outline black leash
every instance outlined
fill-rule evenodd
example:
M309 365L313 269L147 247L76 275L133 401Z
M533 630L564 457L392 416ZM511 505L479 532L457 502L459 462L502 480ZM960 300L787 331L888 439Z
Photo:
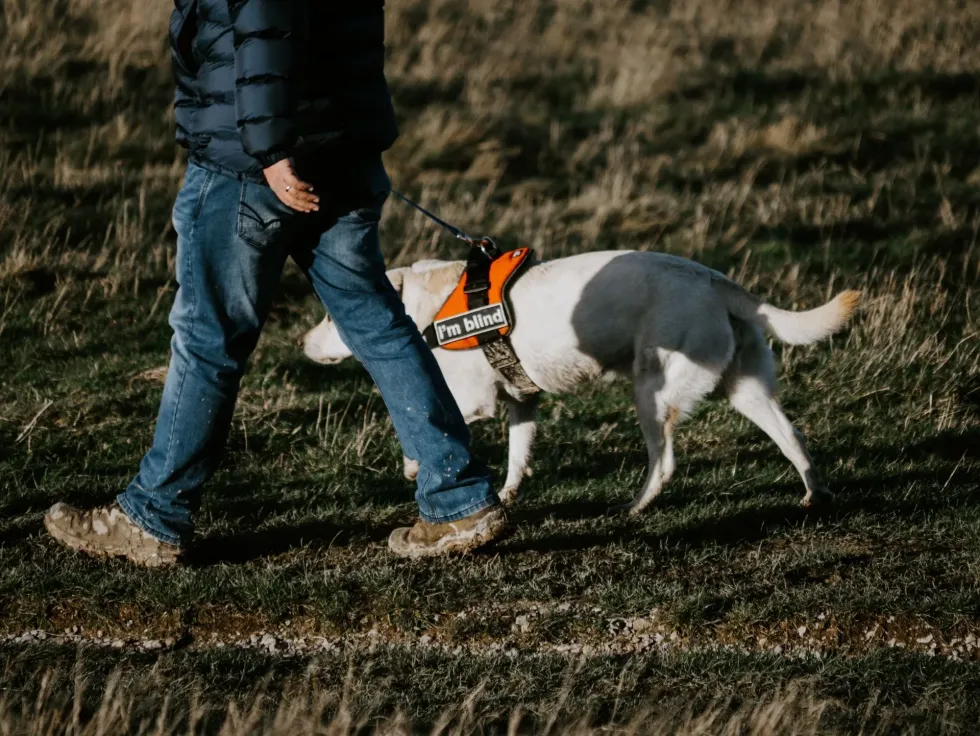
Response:
M493 240L485 236L479 239L473 238L460 229L450 224L396 190L390 189L391 193L424 215L457 238L480 250L491 260L499 256L499 251Z
M446 222L431 212L399 192L391 188L391 193L395 195L404 202L414 208L459 239L476 246L477 242L460 229Z

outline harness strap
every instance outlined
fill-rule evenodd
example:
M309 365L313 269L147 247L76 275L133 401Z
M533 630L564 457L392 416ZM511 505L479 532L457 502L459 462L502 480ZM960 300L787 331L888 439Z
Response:
M466 268L466 284L464 292L467 296L468 308L473 309L489 305L490 270L493 260L480 248L473 246L469 251Z
M530 379L520 362L507 336L501 336L495 332L487 332L477 336L477 340L491 367L509 383L518 392L518 397L522 400L540 392L540 388ZM465 292L469 309L475 309L489 305L490 268L494 260L501 255L494 242L485 237L479 247L475 244L471 248L467 259Z
M514 351L509 337L502 337L498 340L480 345L491 366L517 391L519 400L523 400L540 393L540 389L527 374Z

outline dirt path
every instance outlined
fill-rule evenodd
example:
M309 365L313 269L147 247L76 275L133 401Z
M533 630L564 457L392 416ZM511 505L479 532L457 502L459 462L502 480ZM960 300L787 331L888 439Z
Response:
M314 620L288 620L279 624L231 616L222 619L205 612L182 624L172 618L170 627L153 630L133 624L99 628L78 624L57 631L33 630L0 634L0 643L13 644L56 643L142 651L158 651L180 648L195 650L234 648L254 650L285 657L349 651L371 651L380 647L433 648L452 653L599 656L698 651L720 651L820 659L833 655L860 656L890 648L959 661L980 661L980 622L963 622L946 631L918 618L884 615L844 621L828 611L811 620L781 620L769 624L701 626L678 626L662 619L656 609L644 617L610 617L597 608L532 603L520 608L492 606L442 615L429 624L407 629L366 621L356 628L330 632L318 631Z

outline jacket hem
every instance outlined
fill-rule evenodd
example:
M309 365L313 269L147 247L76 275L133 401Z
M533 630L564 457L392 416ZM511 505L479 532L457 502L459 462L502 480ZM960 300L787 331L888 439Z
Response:
M289 157L290 153L287 151L281 151L276 153L254 156L253 156L259 163L262 166L263 170Z

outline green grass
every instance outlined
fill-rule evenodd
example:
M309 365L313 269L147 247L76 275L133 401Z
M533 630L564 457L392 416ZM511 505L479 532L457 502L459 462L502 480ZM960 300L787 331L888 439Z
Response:
M323 671L313 690L334 693L351 666L358 709L430 722L484 683L480 713L496 723L520 703L543 715L569 686L582 706L563 711L620 719L657 703L667 713L738 697L732 709L792 685L833 706L820 728L851 731L869 711L877 727L932 732L977 722L977 652L956 641L980 634L980 267L975 246L980 225L980 58L974 45L980 14L955 2L833 5L774 2L759 16L706 0L692 10L652 3L536 3L496 7L414 1L389 7L391 81L404 135L385 159L397 184L469 231L492 233L503 245L530 244L547 258L599 248L646 248L686 255L721 269L782 307L814 306L841 287L863 289L865 303L849 331L817 347L777 348L786 410L803 431L838 501L813 513L798 508L803 486L772 443L723 404L705 404L678 432L676 478L649 512L635 519L603 516L607 506L630 499L644 479L646 456L626 385L598 386L544 400L534 476L524 487L513 537L466 560L405 562L390 557L384 543L389 530L414 518L413 488L399 476L399 451L379 395L359 365L320 367L305 360L295 340L322 317L308 286L292 267L246 377L223 469L208 486L193 565L156 572L91 561L60 548L42 532L41 515L54 502L105 503L127 484L150 441L161 386L148 372L167 364L174 236L167 220L183 169L172 143L164 28L166 10L107 12L112 0L63 0L48 9L0 0L0 625L0 634L77 632L59 642L1 645L0 689L31 702L46 670L64 677L75 663L94 684L118 667L127 692L145 694L144 713L159 707L163 677L185 698L198 691L213 706L251 694L261 679ZM415 213L391 201L382 220L385 249L393 263L460 253ZM501 475L507 458L503 420L473 426L475 450ZM283 643L279 656L242 644L269 631ZM144 639L172 639L175 651L136 653ZM123 649L74 647L77 639L123 642ZM338 646L343 655L315 649L319 637ZM94 714L100 685L84 701Z

